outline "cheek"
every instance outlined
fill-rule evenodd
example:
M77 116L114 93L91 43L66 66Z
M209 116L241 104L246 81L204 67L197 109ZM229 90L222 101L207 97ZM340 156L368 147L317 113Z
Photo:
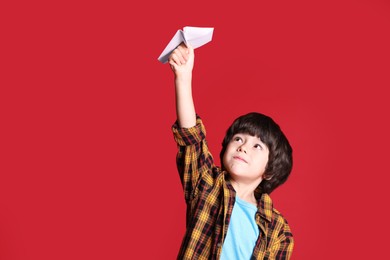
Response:
M231 153L232 151L233 149L234 151L234 148L232 144L228 144L226 148L226 150L224 156L226 156L226 155Z
M269 155L267 155L264 160L264 171L267 171L269 160Z
M221 164L225 164L226 161L229 153L228 150L229 149L226 149L224 155L223 155Z
M226 148L226 149L222 158L221 164L224 165L226 165L226 163L231 155L232 151L232 146L230 145L229 144Z
M259 166L263 168L264 169L266 169L268 164L269 160L268 154L264 154L262 155L258 158Z

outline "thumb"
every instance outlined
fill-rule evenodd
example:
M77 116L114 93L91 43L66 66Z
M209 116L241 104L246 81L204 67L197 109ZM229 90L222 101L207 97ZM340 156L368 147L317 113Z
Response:
M188 43L187 45L188 51L189 54L193 54L194 53L194 49L191 44Z
M188 53L190 60L192 57L193 59L195 55L194 54L194 49L189 43L187 46L187 55Z

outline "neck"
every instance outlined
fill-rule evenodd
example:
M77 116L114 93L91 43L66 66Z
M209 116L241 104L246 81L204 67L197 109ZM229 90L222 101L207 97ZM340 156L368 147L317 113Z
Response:
M257 206L257 202L254 194L256 194L254 192L258 185L248 184L238 182L234 180L231 180L231 183L236 192L236 194L240 199L250 203L256 206Z

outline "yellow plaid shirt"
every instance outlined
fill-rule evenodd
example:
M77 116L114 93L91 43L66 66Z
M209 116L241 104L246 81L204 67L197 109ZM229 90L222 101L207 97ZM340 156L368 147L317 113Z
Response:
M235 192L229 180L229 174L214 165L213 158L209 151L205 137L206 133L204 125L198 116L196 126L189 128L179 128L177 124L173 125L172 130L179 149L177 156L177 165L181 180L187 205L186 220L186 232L177 259L194 259L198 260L219 259L221 254L223 243L226 236L235 199ZM290 228L287 222L279 212L274 208L270 196L256 189L255 195L258 202L258 210L255 217L260 231L251 259L289 259L292 253L294 242Z

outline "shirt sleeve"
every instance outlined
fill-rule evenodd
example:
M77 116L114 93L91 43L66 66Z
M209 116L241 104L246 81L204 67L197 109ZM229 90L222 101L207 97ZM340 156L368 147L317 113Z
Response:
M196 125L189 128L180 128L176 122L172 128L175 140L178 145L178 151L176 159L177 166L184 192L186 201L189 202L199 193L199 191L213 184L213 179L211 175L211 172L214 166L213 158L208 148L206 140L206 131L201 119L197 115Z

